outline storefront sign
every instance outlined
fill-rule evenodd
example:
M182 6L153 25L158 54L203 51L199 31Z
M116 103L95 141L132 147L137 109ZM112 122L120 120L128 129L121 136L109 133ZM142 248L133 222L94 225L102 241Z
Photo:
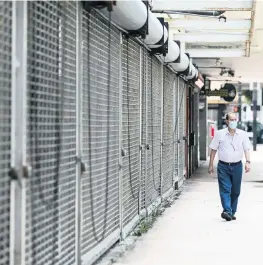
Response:
M235 98L237 93L235 86L231 84L225 84L224 87L218 90L204 90L200 91L200 95L211 96L217 96L222 98L226 101L228 102L232 102Z

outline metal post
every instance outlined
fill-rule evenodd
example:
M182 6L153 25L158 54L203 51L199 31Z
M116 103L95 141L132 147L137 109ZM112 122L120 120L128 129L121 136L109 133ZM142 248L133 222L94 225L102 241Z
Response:
M240 125L241 125L242 119L242 83L239 83L238 86L238 112Z
M177 114L177 108L176 87L176 78L174 78L173 87L173 185L174 189L175 187L176 180L178 184L178 176L176 168L177 165L175 164L176 160L177 153L176 152L176 141L177 141L176 137L176 133L177 119L176 120ZM176 153L176 157L175 155ZM177 181L176 179L177 177Z
M119 61L119 212L120 232L120 240L123 240L123 191L123 186L122 177L123 169L122 171L123 162L122 155L123 157L122 150L122 107L123 109L122 102L122 90L123 86L122 79L122 49L123 41L122 34L120 31L120 42ZM128 84L128 79L127 82Z
M148 217L147 202L147 193L148 169L148 127L148 55L147 57L148 53L144 50L145 49L147 48L143 47L143 64L145 77L142 77L146 79L145 80L144 84L145 84L144 90L145 96L145 199L146 204L145 206L146 210L146 214ZM144 58L145 57L147 58Z
M82 45L83 47L82 38L82 11L80 3L76 0L76 155L77 159L76 168L76 192L75 211L76 217L75 221L76 225L75 230L76 228L75 245L75 255L76 265L81 265L81 229L82 205L81 201L82 197L81 192L81 180L82 174L81 167L82 145L82 121L81 123L82 103L81 97L82 91L82 64L81 60L82 56Z
M16 148L17 150L16 141L16 84L16 30L17 32L16 25L16 6L17 2L14 0L12 8L12 87L11 96L12 94L11 101L11 159L10 164L11 168L16 168ZM16 264L20 265L21 263L20 259L17 259L16 255L17 251L17 248L15 243L17 239L16 236L16 223L15 225L16 217L16 196L18 188L17 185L16 180L11 180L10 185L10 247L9 245L10 250L9 252L10 258L9 256L10 262L9 260L10 265L14 265Z
M163 96L164 92L164 65L162 65L161 72L162 85L161 90L161 122L160 127L161 125L161 135L160 140L161 138L160 149L160 162L161 160L160 167L160 186L160 195L162 198L163 192L163 174L162 169L163 151L163 115L163 105L164 101Z
M27 165L26 152L27 132L26 128L27 124L27 1L23 1L19 2L13 2L12 45L12 112L11 147L11 166L17 174L17 179L11 181L11 190L10 199L11 203L10 234L10 265L24 265L26 257L26 194L27 182L25 178L31 178L31 169L29 165Z
M142 47L140 47L140 63L139 68L140 66L139 79L139 118L140 116L139 123L139 163L139 185L138 204L138 212L140 218L141 216L141 201L142 183L141 173L142 157L142 61L143 63L142 56Z
M180 105L180 80L178 77L177 82L177 96L176 94L177 100L177 137L176 141L177 151L177 165L178 171L177 169L178 179L178 186L182 185L181 184L181 180L180 163L180 154L179 156L180 148L180 143L179 145L180 137L180 115L179 111Z
M252 98L253 110L253 150L256 151L257 141L257 90L255 86L253 86L253 94Z

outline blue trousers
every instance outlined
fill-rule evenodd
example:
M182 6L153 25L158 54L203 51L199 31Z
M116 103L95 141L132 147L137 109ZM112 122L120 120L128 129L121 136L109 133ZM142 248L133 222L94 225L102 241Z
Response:
M238 200L240 194L243 168L242 162L241 164L231 166L223 164L219 162L218 165L217 169L218 177L219 191L223 210L231 215L235 214L237 210Z

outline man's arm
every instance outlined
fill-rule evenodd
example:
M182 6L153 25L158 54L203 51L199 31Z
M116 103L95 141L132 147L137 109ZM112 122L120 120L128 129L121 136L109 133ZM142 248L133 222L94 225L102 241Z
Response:
M245 171L247 174L250 170L250 150L252 146L248 136L246 132L245 134L245 138L243 142L243 148L246 160L245 167Z
M244 152L245 154L246 162L245 167L245 171L246 173L250 172L250 154L249 150L248 150Z
M217 150L213 150L212 148L210 155L210 161L209 165L212 165L213 167L213 163L217 152Z
M213 164L217 151L217 150L219 146L219 139L218 130L215 134L215 135L209 147L211 148L210 158L209 169L208 171L210 175L211 174L213 173Z
M217 151L218 150L213 150L212 148L210 155L209 171L209 174L213 173L213 165L214 161Z
M250 151L248 150L244 152L245 154L246 161L249 161L250 163Z

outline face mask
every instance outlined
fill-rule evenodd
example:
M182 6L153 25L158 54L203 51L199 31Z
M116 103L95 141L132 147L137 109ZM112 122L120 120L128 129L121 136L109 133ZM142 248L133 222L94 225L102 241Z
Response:
M229 128L232 129L236 129L237 125L237 121L230 121L229 124Z

